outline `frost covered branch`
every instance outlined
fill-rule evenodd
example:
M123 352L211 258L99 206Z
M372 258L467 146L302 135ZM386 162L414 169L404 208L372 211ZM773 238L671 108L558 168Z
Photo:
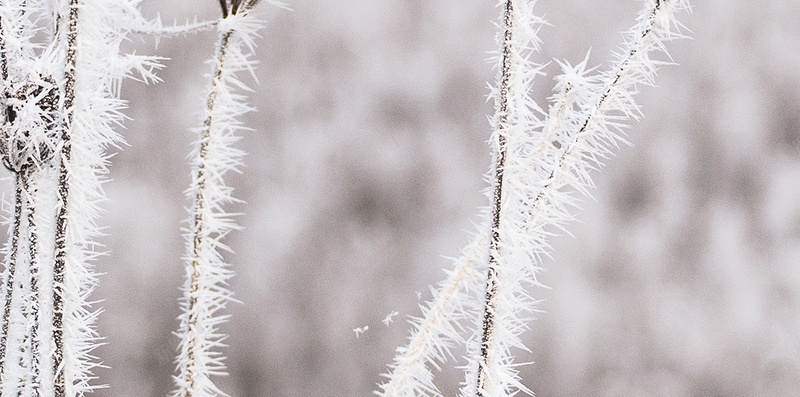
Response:
M472 362L462 392L462 396L489 396L512 395L520 391L532 393L519 379L512 349L528 350L520 338L537 306L527 289L540 285L537 275L550 251L548 239L573 218L572 211L578 200L573 191L588 197L591 186L590 171L599 168L619 142L625 142L622 136L628 121L639 117L639 108L633 100L639 86L652 84L657 66L668 63L650 58L655 53L666 54L665 42L685 36L674 15L690 8L686 0L647 0L635 26L627 34L626 42L611 71L592 75L594 68L587 68L588 57L574 66L567 62L558 62L564 72L557 79L550 108L546 115L529 96L533 78L541 74L542 66L529 60L540 44L535 31L544 23L532 13L535 0L505 0L500 2L502 13L500 51L495 61L499 68L498 85L492 92L496 105L491 143L494 154L490 197L491 203L483 239L489 239L482 262L459 261L456 270L434 294L434 299L423 307L424 319L416 321L409 345L399 349L388 382L381 386L383 396L439 395L428 365L437 366L452 343L467 339ZM485 268L485 291L479 296L465 281L453 276L467 269ZM468 339L451 330L460 329L476 300L484 303L473 335ZM461 294L454 291L473 291L469 294Z
M180 35L186 35L198 33L204 31L208 31L216 28L218 21L209 21L197 22L199 21L188 22L182 25L175 23L170 26L164 26L160 18L153 21L144 21L138 26L133 29L132 33L165 37Z
M451 346L465 343L459 323L469 318L469 314L478 314L477 305L464 308L464 304L470 304L470 297L476 295L482 287L483 276L477 269L478 263L485 262L485 254L489 244L487 233L475 237L473 243L467 247L459 258L455 260L456 268L448 273L447 279L443 281L438 289L432 290L434 298L422 308L423 318L412 319L413 331L406 346L399 347L390 372L384 375L390 380L380 386L382 391L374 393L381 396L388 397L441 395L433 382L433 375L428 365L438 368L449 356Z
M92 308L88 299L96 284L96 277L92 269L98 228L95 223L99 203L106 199L101 187L108 157L106 149L122 141L113 128L121 123L124 104L119 98L119 81L136 69L144 80L153 79L152 71L159 67L156 58L120 56L120 45L134 23L142 18L135 10L136 0L63 0L54 2L10 0L0 4L0 44L2 77L0 149L3 163L14 175L17 184L13 225L6 255L0 365L2 369L2 395L27 396L81 396L94 390L92 370L99 365L91 353L98 343L94 325L98 311ZM37 34L44 44L33 41ZM52 32L43 26L56 26Z
M233 272L222 258L222 252L230 249L221 241L229 232L237 227L231 216L223 208L224 204L235 200L232 196L232 188L225 185L223 178L227 172L237 170L245 153L231 145L238 140L237 133L246 129L239 120L240 116L252 110L245 102L245 97L236 91L245 87L236 74L242 71L251 71L254 66L252 58L253 42L261 23L248 12L255 2L235 2L229 5L223 2L223 18L218 25L219 33L204 121L194 157L193 181L187 193L192 199L190 229L186 235L188 248L183 307L180 330L181 339L178 360L179 373L175 378L177 389L173 395L188 397L226 395L211 381L210 376L225 374L224 357L220 351L224 337L218 326L228 318L217 313L233 298L226 285Z

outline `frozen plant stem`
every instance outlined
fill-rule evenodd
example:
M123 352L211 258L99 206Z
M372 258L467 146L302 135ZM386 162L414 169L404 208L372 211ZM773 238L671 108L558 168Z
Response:
M613 103L619 106L619 102L627 103L628 109L614 109L623 112L626 119L634 118L638 110L632 102L632 94L636 93L630 91L632 87L618 87L623 76L631 69L631 63L636 55L654 49L645 45L646 40L653 31L658 15L664 4L664 0L655 0L653 8L647 15L647 24L637 33L636 42L632 44L625 57L619 60L616 67L609 73L602 90L594 105L588 111L585 120L577 131L571 135L573 138L566 147L557 164L550 173L546 183L534 201L531 223L535 222L535 216L541 213L541 206L546 205L545 200L549 198L553 191L561 187L561 176L569 174L567 168L573 159L585 155L586 149L582 147L586 145L587 135L597 130L605 131L609 126L605 125L606 121L609 103ZM647 69L643 72L635 71L632 73L655 73L652 65L636 65L640 68ZM609 134L603 140L610 145L614 140L620 140L619 136ZM588 196L584 185L572 183L574 187ZM590 156L595 159L603 155L598 148ZM612 123L612 127L620 129L622 125ZM568 108L559 110L559 114L565 111L572 111ZM579 177L588 178L588 175L579 175ZM655 46L663 51L663 47Z
M135 26L148 26L134 8L138 0L70 0L44 1L7 0L0 3L0 69L3 79L0 100L0 151L5 165L16 178L16 203L8 246L3 293L3 308L0 369L3 373L1 394L5 397L19 396L80 397L94 389L92 369L98 366L90 352L98 345L94 326L98 313L87 299L97 284L91 263L97 257L92 239L99 234L95 220L99 203L105 199L101 186L109 157L104 150L120 141L113 129L125 119L120 111L124 104L117 95L120 81L132 71L138 72L144 81L154 81L153 70L159 67L153 57L119 55L119 46Z
M13 293L14 279L16 271L16 263L18 255L20 234L21 234L21 221L23 209L23 188L22 175L19 173L15 173L15 196L14 219L12 227L11 245L7 261L5 278L4 293L4 302L0 340L0 379L1 381L5 368L5 361L7 354L10 317L13 299Z
M24 369L17 382L17 395L22 396L25 391L29 389L32 396L38 396L40 384L40 365L39 354L40 350L39 321L39 272L38 233L36 226L34 207L35 197L35 188L32 188L30 181L35 170L33 166L27 165L13 172L15 176L15 205L13 226L7 266L2 323L2 336L0 336L0 378L4 375L8 353L11 310L21 310L25 331L17 348L19 352L19 367ZM30 278L29 290L19 289L18 293L14 295L15 273L19 266L27 267ZM25 234L27 263L20 256L20 244L23 232ZM13 377L10 373L6 377Z
M188 35L214 29L217 25L219 21L211 21L188 23L184 25L164 26L161 25L160 20L157 20L157 22L148 26L142 26L132 31L132 32L137 34L152 35L156 36L160 38L163 37L179 35Z
M208 147L211 136L212 117L217 95L217 89L219 85L229 41L233 32L227 31L221 35L219 42L215 68L212 81L212 86L207 103L207 116L204 122L198 157L198 167L196 177L196 194L194 200L194 215L191 264L191 274L188 309L189 318L184 332L190 332L198 327L198 321L201 315L200 310L205 308L198 306L198 300L204 291L200 284L203 280L202 270L200 264L201 256L204 249L204 224L203 211L206 207L204 198L206 191L206 159L208 152ZM191 390L195 390L195 373L197 369L197 354L196 350L201 341L195 340L190 340L187 347L187 364L184 375L184 379L188 386L185 393L186 397L191 397Z
M473 292L482 291L485 281L484 276L475 268L486 260L485 253L488 247L488 232L475 236L474 240L455 261L456 267L441 284L438 292L434 291L434 298L429 304L422 306L423 317L413 321L415 328L406 346L398 348L390 373L383 375L390 380L380 386L382 390L374 393L383 397L421 396L429 393L440 395L432 381L432 374L426 363L439 368L438 362L443 362L449 353L448 348L451 344L463 343L463 339L459 334L457 322L464 319L463 300Z
M30 278L29 291L22 290L18 297L22 302L16 306L22 308L25 330L19 349L21 353L19 360L19 367L24 369L18 382L17 397L21 396L29 389L31 396L39 396L40 378L39 354L40 350L39 327L39 269L38 236L36 226L34 207L35 200L35 191L31 187L31 178L35 170L30 166L26 166L16 172L16 181L22 187L18 192L22 194L21 210L19 214L21 224L22 212L26 213L25 218L27 222L25 229L26 230L28 269ZM19 255L15 253L14 260L18 259ZM14 250L19 251L19 245Z
M30 297L25 308L28 326L27 335L29 345L24 347L29 348L29 371L28 384L31 390L32 396L39 396L40 380L40 366L39 311L39 272L38 231L36 226L34 206L36 199L36 189L31 188L30 180L35 170L28 167L21 171L22 177L23 191L26 195L27 221L30 279ZM24 390L19 390L20 395Z
M253 109L244 103L245 98L236 89L247 89L235 74L240 71L252 71L253 62L250 58L254 46L253 39L260 25L259 21L249 14L251 3L241 4L233 2L240 7L228 7L227 17L218 22L218 36L204 118L193 157L192 181L187 193L192 203L187 234L186 275L179 333L181 337L180 350L177 360L178 374L174 377L177 388L172 397L205 397L226 395L213 383L212 376L226 374L223 354L219 350L223 345L224 334L220 332L219 326L228 316L218 314L233 298L226 284L233 274L223 257L223 251L231 251L222 241L229 232L238 228L231 215L225 211L224 205L237 200L232 197L233 189L225 184L223 178L228 171L236 171L241 164L244 152L232 146L238 139L237 133L245 128L237 118Z
M66 258L66 244L68 221L68 211L70 187L68 181L69 177L68 164L71 160L71 140L70 131L73 125L77 63L79 0L69 0L66 37L67 46L64 73L64 95L63 99L64 121L61 139L62 144L58 175L57 195L59 204L55 227L55 249L53 275L53 338L54 348L53 357L54 391L55 397L64 397L66 392L65 370L63 365L64 353L64 313Z
M502 10L497 58L498 80L492 92L496 106L491 143L494 154L491 174L490 207L483 233L485 239L480 262L487 266L478 286L470 287L471 277L453 277L471 267L469 262L456 261L456 268L434 294L434 300L421 307L425 318L414 322L414 330L407 346L398 349L389 382L381 385L383 397L439 395L426 364L436 366L449 347L446 343L461 341L449 333L468 315L477 322L469 347L472 364L462 391L463 396L493 397L533 392L522 384L510 349L527 349L520 338L537 303L526 290L532 286L541 286L536 275L542 268L542 259L550 254L549 237L554 234L551 227L564 231L564 224L574 218L569 212L579 201L572 192L587 196L592 185L591 171L599 169L623 139L623 131L630 121L640 118L639 108L633 99L640 85L652 85L657 66L666 63L651 58L651 54L666 54L665 42L684 37L680 32L683 26L675 19L676 12L690 9L687 0L646 0L635 26L627 33L625 42L610 71L589 76L588 57L575 66L559 62L565 73L558 78L547 119L541 121L538 116L544 113L529 96L533 78L540 73L542 66L530 61L530 56L538 50L537 27L543 22L531 13L536 1L502 0L498 4ZM456 291L475 292L454 299ZM455 309L439 310L455 303Z
M4 278L5 284L2 289L3 293L3 308L0 329L0 381L1 383L5 367L5 360L7 351L7 347L10 315L12 302L15 267L19 238L21 224L20 219L22 211L21 183L19 180L19 175L15 175L15 202L10 251L8 256ZM2 78L2 92L0 94L5 94L6 86L8 79L8 73L7 50L5 36L3 28L2 18L0 18L0 78Z
M499 131L497 139L497 152L494 169L494 183L492 199L491 230L485 301L480 349L480 357L477 370L477 383L476 396L483 397L488 387L486 367L488 366L492 352L493 334L497 302L499 263L501 237L500 232L504 170L507 154L505 129L508 123L508 96L511 65L513 30L513 15L514 11L513 0L506 0L504 11L504 27L502 53L502 65L499 86L499 100L497 112L497 127Z

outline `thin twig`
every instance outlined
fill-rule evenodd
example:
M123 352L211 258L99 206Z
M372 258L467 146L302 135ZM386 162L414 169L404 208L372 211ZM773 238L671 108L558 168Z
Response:
M499 101L497 113L497 153L492 201L491 236L489 251L489 258L482 332L480 348L480 357L477 370L477 383L476 396L483 397L488 387L486 368L489 363L489 357L492 352L492 344L497 304L496 299L499 285L498 276L500 265L499 260L501 239L500 232L504 171L507 155L506 138L505 129L507 128L509 108L508 99L510 74L512 61L513 19L514 13L513 0L506 0L504 11L504 33L502 49L502 66L499 91Z
M71 159L71 138L70 131L73 126L76 76L77 68L77 42L79 7L80 0L69 0L69 7L66 36L67 46L65 65L65 84L63 101L65 114L62 135L62 146L58 177L58 189L57 193L60 206L56 220L54 273L53 280L53 338L54 342L53 363L55 390L55 397L64 397L66 392L65 370L63 366L64 354L64 312L66 261L66 246L69 196L70 190L68 182L68 164Z
M15 184L15 200L14 219L9 256L7 260L5 287L4 288L4 304L0 340L0 376L1 378L5 368L5 361L7 350L10 315L13 300L14 280L19 247L19 242L21 231L21 224L23 208L24 206L22 177L20 173L16 173Z
M216 101L218 88L221 79L225 58L233 31L224 32L220 39L211 89L207 101L207 116L203 124L203 129L198 156L198 167L196 177L196 194L194 199L193 218L191 270L192 270L189 289L189 298L187 310L189 316L183 331L187 335L197 326L199 315L197 302L200 297L200 283L202 278L200 262L201 253L204 247L203 228L204 221L202 213L205 202L204 198L206 187L206 159L213 121L212 117ZM196 369L196 350L199 340L190 340L187 344L187 363L183 377L188 386L185 396L190 397L190 391L194 389L194 373Z
M605 88L593 108L590 110L586 119L576 133L570 134L573 138L560 157L558 162L550 173L546 183L542 188L540 192L535 199L532 206L537 209L542 203L547 191L554 188L555 178L556 173L564 169L566 166L568 158L575 153L575 149L583 139L592 122L602 113L602 108L612 94L615 87L616 87L634 56L639 52L641 44L652 31L653 27L656 22L656 14L661 8L663 1L657 0L654 7L649 16L649 25L643 30L638 38L638 43L629 52L625 59L621 60L617 68L612 75L614 77L608 81ZM531 218L539 212L534 210L531 213Z
M39 264L38 241L38 231L36 227L34 204L36 200L36 189L31 189L30 182L30 178L36 170L36 166L31 166L22 171L22 178L23 190L26 194L27 220L27 230L29 253L30 285L30 299L26 309L30 312L26 314L31 316L28 333L30 346L30 383L32 390L32 396L38 397L40 384L40 339L38 334L39 322Z
M409 379L415 377L414 368L430 358L431 351L438 347L434 342L437 335L442 333L442 329L448 328L447 323L452 321L453 307L457 302L459 291L465 288L464 284L468 282L475 267L481 260L482 254L488 245L488 232L477 236L474 242L463 253L457 260L457 266L444 282L440 285L438 293L430 304L424 311L424 318L420 319L407 345L395 359L395 363L390 374L386 375L390 381L380 386L383 390L378 394L384 397L400 397L408 394ZM431 387L431 385L426 385L422 387Z
M220 22L216 20L214 21L208 21L188 23L184 25L162 26L157 26L152 28L146 27L141 27L130 31L135 34L151 35L156 36L167 36L186 35L214 29Z
M22 292L27 292L27 296L23 295L22 312L23 324L25 324L25 332L20 347L21 354L19 358L19 366L25 370L20 376L17 386L17 397L22 397L25 393L26 389L31 388L31 397L39 397L40 372L39 363L39 341L38 330L39 326L38 281L38 236L35 227L35 213L33 207L35 201L34 192L31 188L30 181L35 167L25 165L17 174L22 187L23 203L23 210L26 214L26 236L28 244L28 269L30 273L30 290Z

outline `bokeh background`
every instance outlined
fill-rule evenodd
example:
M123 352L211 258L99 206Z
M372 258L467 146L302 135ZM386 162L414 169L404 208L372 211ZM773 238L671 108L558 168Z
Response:
M487 84L495 78L485 54L493 49L498 11L494 0L296 0L291 12L261 4L259 9L268 22L258 43L258 84L248 76L251 103L259 110L245 118L252 130L237 145L249 152L243 172L227 179L244 203L229 206L245 229L231 234L227 242L236 253L226 256L238 272L230 286L242 304L231 304L226 326L230 376L219 380L222 390L239 397L369 396L409 331L405 316L419 314L418 303L430 297L428 286L437 283L467 240L480 207L488 204L483 176L490 166ZM694 38L669 45L677 65L661 69L656 88L645 88L638 98L647 117L629 130L633 147L623 147L596 178L598 187L569 230L575 235L553 239L554 253L541 280L552 288L533 291L543 311L525 336L532 351L519 353L518 362L536 361L522 369L523 382L542 396L800 396L800 22L800 1L705 0L695 2L694 15L680 15ZM110 385L95 395L120 397L165 396L172 388L184 250L181 232L189 203L183 193L191 178L186 159L200 121L215 35L208 32L188 37L134 40L129 48L168 57L158 85L125 82L122 94L131 102L124 136L128 144L113 159L105 215L107 255L98 264L102 284L93 296L104 311L97 328L107 344L95 351L109 368L97 370L98 382ZM542 29L542 63L554 58L578 61L592 48L591 64L604 66L642 5L634 0L541 0L536 8L553 25ZM170 19L214 19L219 14L217 1L142 1L145 14ZM445 395L455 395L462 371L448 367L435 377ZM553 63L536 85L534 96L544 105L557 69ZM395 310L400 313L388 327L380 321ZM366 326L370 329L357 338L352 329Z

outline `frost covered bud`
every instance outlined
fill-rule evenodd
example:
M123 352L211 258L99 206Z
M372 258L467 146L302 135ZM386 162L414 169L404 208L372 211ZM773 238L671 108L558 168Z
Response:
M58 142L57 123L58 117L59 91L53 77L35 74L22 84L12 85L5 95L4 109L1 110L4 121L0 129L0 152L4 166L13 172L19 172L32 166L38 167L50 161L53 157Z

